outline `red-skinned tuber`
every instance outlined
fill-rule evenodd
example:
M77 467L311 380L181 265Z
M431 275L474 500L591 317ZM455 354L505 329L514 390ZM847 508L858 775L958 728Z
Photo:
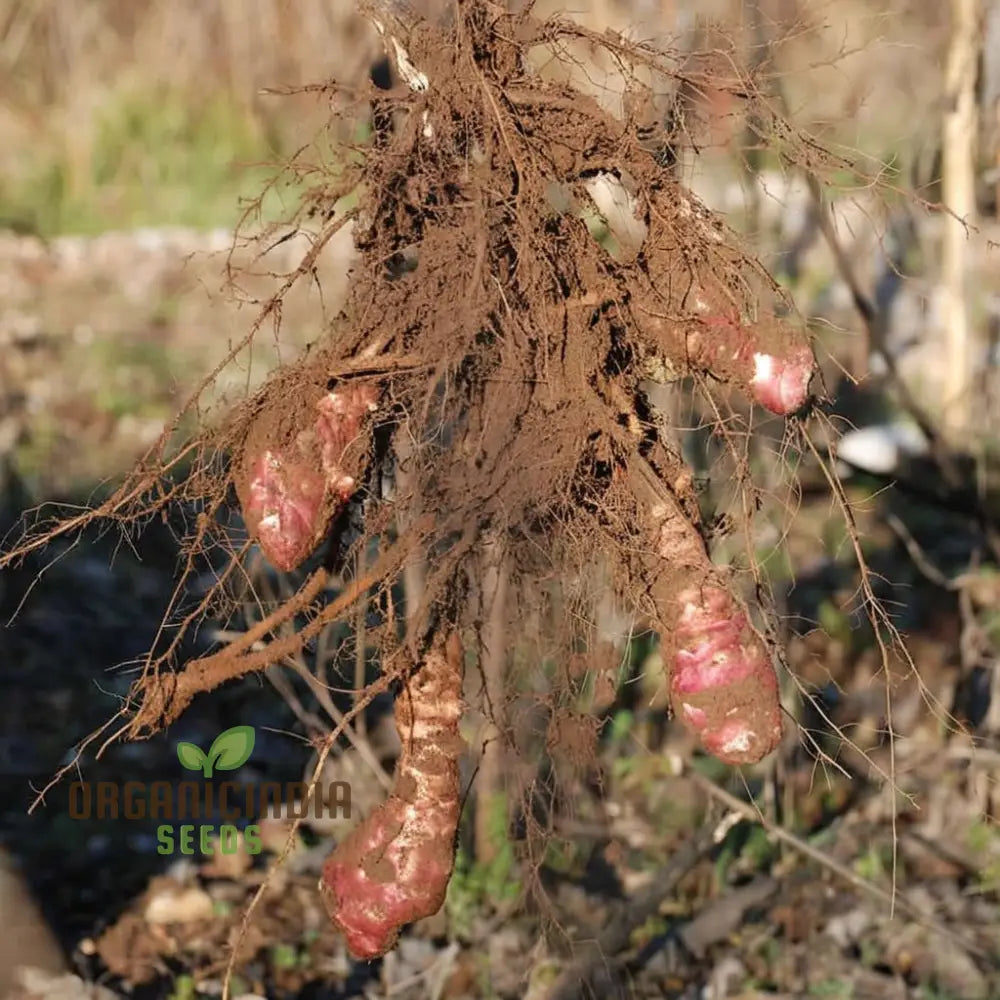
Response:
M454 864L456 837L461 810L458 760L465 747L457 728L464 706L462 698L463 652L457 632L446 639L436 638L425 657L395 699L395 719L401 743L392 794L340 843L325 863L320 884L321 895L331 918L344 935L353 957L372 960L391 950L402 926L437 912L443 904Z
M789 415L800 409L809 398L809 386L815 370L814 356L806 343L799 343L762 323L751 325L742 323L735 316L716 313L703 318L704 332L699 331L689 334L689 350L692 341L703 341L699 353L705 357L704 367L715 376L730 371L734 380L748 387L752 398L771 412L780 415Z
M645 373L655 381L665 381L697 371L743 388L758 403L777 415L789 415L803 407L809 397L809 387L815 371L815 359L805 337L776 317L764 317L753 323L743 322L720 294L713 297L702 291L691 293L687 307L691 314L685 319L669 319L664 316L651 316L643 325L644 334L655 349L645 360Z
M767 651L726 587L709 581L681 592L676 599L675 651L671 681L671 698L675 713L700 739L705 748L721 761L736 764L755 763L774 750L782 734L777 679Z
M719 569L712 564L700 532L679 502L664 487L655 498L644 481L643 493L648 499L653 545L648 562L664 653L670 668L670 699L675 716L698 737L705 749L719 760L732 764L754 764L776 748L783 732L777 680L767 649L737 602Z
M758 283L720 217L708 210L682 183L661 186L651 199L642 283L646 294L635 300L630 317L643 342L642 359L645 376L660 383L700 373L742 388L758 403L775 414L788 415L800 410L809 399L809 386L815 370L815 361L804 329L776 314L767 304L770 295L747 294Z
M292 570L313 551L325 535L332 517L354 494L361 447L351 447L359 442L367 415L377 408L378 391L369 384L346 384L322 395L302 418L294 400L279 400L278 417L264 410L244 449L245 471L237 485L245 522L251 535L255 537L268 560L280 571ZM291 433L279 414L292 409Z

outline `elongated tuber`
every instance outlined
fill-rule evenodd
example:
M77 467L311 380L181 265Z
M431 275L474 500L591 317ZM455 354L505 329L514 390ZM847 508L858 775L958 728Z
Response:
M319 889L332 920L345 936L351 953L357 958L373 960L391 950L402 926L437 912L443 903L454 865L455 843L461 810L458 761L464 747L458 728L462 710L463 653L457 632L446 640L436 639L423 661L396 697L395 718L401 744L392 794L340 843L325 863Z
M767 650L733 596L720 571L712 563L699 530L665 485L655 495L644 480L641 494L647 498L653 544L648 562L665 656L670 667L670 699L676 717L697 736L707 751L722 761L733 764L757 763L777 746L782 734L782 719L776 675Z
M699 370L720 380L741 386L752 398L771 412L781 415L791 414L803 407L809 397L809 387L815 371L814 355L804 337L775 316L764 317L754 323L743 322L720 294L710 296L701 288L688 295L688 315L681 318L651 316L643 324L643 330L652 349L644 360L644 372L655 381L667 381Z
M699 372L742 388L759 404L776 414L787 415L800 410L807 401L816 362L803 328L777 315L766 303L768 296L747 295L756 279L721 218L707 209L683 184L664 185L652 198L643 282L645 294L634 301L630 318L638 330L643 345L641 365L646 377L663 383Z
M264 408L247 443L244 456L245 470L237 485L246 524L270 562L281 571L290 571L309 555L323 538L334 514L353 496L362 449L360 439L366 416L377 408L377 390L369 384L346 384L322 395L312 406L303 408L297 399L278 399L275 411Z

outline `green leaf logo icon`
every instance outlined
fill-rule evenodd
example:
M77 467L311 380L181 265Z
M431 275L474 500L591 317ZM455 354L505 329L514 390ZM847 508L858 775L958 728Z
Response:
M178 744L177 751L178 757L183 767L190 770L201 770L206 761L204 753L197 745L186 742L182 742Z
M222 733L215 739L209 752L209 759L214 763L214 767L219 770L234 770L240 767L250 758L255 742L255 733L253 727L245 725L230 728Z
M179 743L177 749L178 758L182 766L189 770L201 770L205 778L213 777L214 770L235 770L244 764L252 753L255 741L255 733L253 727L246 725L240 725L226 730L216 737L207 755L196 744L185 742Z

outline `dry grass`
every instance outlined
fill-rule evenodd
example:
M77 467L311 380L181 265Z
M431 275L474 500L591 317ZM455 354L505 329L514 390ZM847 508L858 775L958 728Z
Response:
M267 92L335 78L347 85L360 81L379 49L373 33L348 0L228 0L131 3L127 0L91 0L77 5L48 0L0 0L0 215L0 223L48 232L95 231L115 226L171 222L210 225L236 222L235 199L259 188L261 173L240 170L242 164L279 159L311 138L328 116L325 101L313 95L279 96ZM536 0L541 17L559 11L599 31L609 27L660 45L674 41L687 51L698 99L710 98L705 81L748 57L761 24L779 44L780 65L768 56L761 69L787 79L795 114L825 137L884 156L903 144L925 146L927 137L918 133L938 93L936 75L921 71L937 55L944 15L912 0L822 0L758 0L753 5L724 0L706 4L680 0ZM621 74L592 50L575 52L574 82L614 97ZM730 141L739 118L728 108L713 108L725 125L710 141Z
M123 78L139 70L147 82L168 86L186 85L199 91L224 87L253 105L259 88L308 82L332 74L347 80L363 69L373 50L369 31L349 3L331 3L315 0L217 0L209 5L193 0L136 4L126 0L95 0L75 6L52 0L5 0L0 6L3 46L0 52L0 84L11 102L23 109L91 101L92 95L120 83Z
M103 0L72 6L53 0L1 0L0 13L0 223L41 231L96 231L123 225L177 223L206 226L236 223L238 197L259 191L262 171L243 169L250 164L277 160L312 136L329 111L319 99L269 96L264 91L331 77L352 82L364 73L376 50L374 41L350 4L303 0L223 0L209 4L194 2L132 4L126 0Z

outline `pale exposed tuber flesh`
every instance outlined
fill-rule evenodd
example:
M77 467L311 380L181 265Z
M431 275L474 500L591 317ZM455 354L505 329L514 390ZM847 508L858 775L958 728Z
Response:
M373 960L391 950L402 926L437 912L443 903L454 865L455 843L461 810L458 760L465 747L458 731L462 708L463 651L456 632L446 640L437 637L422 662L395 698L395 718L401 744L392 794L340 843L324 865L320 887L326 908L356 958Z

